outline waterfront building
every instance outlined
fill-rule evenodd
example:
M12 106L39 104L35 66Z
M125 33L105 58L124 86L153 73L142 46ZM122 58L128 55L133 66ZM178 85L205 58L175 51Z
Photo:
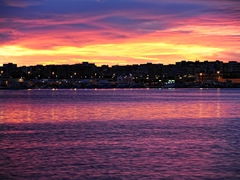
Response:
M11 74L16 71L17 71L17 64L9 63L7 64L3 64L3 66L1 70L1 77L11 77Z
M11 82L8 78L22 78L38 86L42 86L43 79L48 79L52 82L46 85L54 86L65 87L79 86L79 84L83 79L87 79L91 80L91 85L98 83L102 85L105 79L112 84L135 84L146 87L160 87L169 82L169 80L173 81L179 87L193 87L202 84L214 85L219 84L238 84L240 77L240 64L236 61L231 61L227 63L218 60L214 61L207 61L202 62L198 61L190 61L182 60L181 62L177 62L174 64L165 65L161 64L152 64L152 63L128 65L117 65L110 67L107 65L97 66L93 63L84 62L82 63L70 65L65 64L63 65L48 65L44 66L42 65L17 67L17 65L12 63L5 64L0 68L1 76L1 83L6 85L6 81ZM88 86L85 83L84 86Z

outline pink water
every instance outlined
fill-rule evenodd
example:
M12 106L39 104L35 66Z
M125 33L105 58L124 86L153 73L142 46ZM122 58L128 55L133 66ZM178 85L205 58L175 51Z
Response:
M5 179L240 179L240 115L239 111L240 99L240 89L234 89L148 89L105 90L42 90L0 91L0 178Z

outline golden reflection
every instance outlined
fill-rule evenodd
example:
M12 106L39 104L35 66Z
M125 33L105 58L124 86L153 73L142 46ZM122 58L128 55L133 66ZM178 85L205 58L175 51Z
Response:
M199 117L202 117L203 115L203 107L202 103L199 103Z
M30 122L31 122L31 110L30 106L27 106L27 121Z
M2 118L4 118L3 114L4 116L3 109L2 105L0 105L1 110L0 111L0 123L4 121L4 119Z
M168 119L191 118L197 119L202 118L206 118L221 117L221 104L217 102L217 107L215 105L198 103L188 104L181 104L177 103L173 104L165 103L143 103L129 104L123 103L117 102L119 103L102 103L101 105L95 104L68 105L58 104L52 105L50 109L48 105L33 106L29 106L25 109L19 105L11 105L11 107L7 106L3 109L5 110L1 112L1 117L4 122L11 122L15 123L20 122L38 122L39 120L49 122L73 120L74 121L104 120L164 120Z
M52 120L55 121L56 118L55 117L54 106L52 106L51 111Z
M216 113L217 117L220 118L221 116L221 109L220 104L221 103L217 102Z
M211 103L206 96L202 99L183 101L173 101L158 99L160 100L146 101L123 101L93 101L81 102L81 100L72 102L65 102L61 103L57 102L51 102L51 104L41 102L37 102L32 104L24 101L20 102L16 102L12 101L7 103L3 106L1 105L0 117L1 123L39 122L47 122L70 121L90 121L94 120L98 121L121 120L157 120L180 119L192 119L215 118L223 118L236 116L236 106L230 103L221 103L221 102L216 95ZM72 91L73 95L81 91ZM207 94L203 94L199 93L199 96L204 96ZM133 89L128 91L132 93ZM92 90L96 93L99 91ZM123 90L124 93L127 90Z
M73 116L74 114L73 119L77 119L78 118L77 115L77 106L74 106L73 111L74 111Z

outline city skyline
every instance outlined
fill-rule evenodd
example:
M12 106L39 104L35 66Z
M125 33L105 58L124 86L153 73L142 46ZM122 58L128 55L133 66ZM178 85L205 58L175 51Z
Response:
M69 66L82 64L95 65L97 67L101 67L106 66L110 67L119 66L127 66L144 65L148 64L159 65L165 65L163 66L175 65L179 63L185 63L183 62L190 63L214 63L218 62L226 64L232 63L236 64L240 64L240 62L238 61L229 61L215 60L211 61L209 60L205 60L201 61L196 59L197 60L182 60L176 61L172 63L166 64L164 64L160 62L146 62L142 63L126 64L110 64L112 65L106 64L98 64L95 62L91 62L85 61L74 63L56 64L43 64L37 63L39 64L29 65L25 64L21 65L18 64L13 62L9 62L3 63L0 67L3 67L5 65L10 65L8 64L16 65L18 67L24 67L41 66L60 66L65 65Z
M15 88L75 88L139 88L174 87L183 88L210 87L214 88L227 87L239 87L240 83L240 63L233 61L226 63L218 60L214 62L204 61L205 62L196 61L183 61L168 65L147 63L147 64L119 66L114 66L110 67L106 65L99 67L97 67L94 63L82 62L82 64L62 65L47 65L25 66L17 67L17 64L4 64L2 68L0 65L0 82L2 89Z
M114 65L143 64L150 62L154 64L173 64L182 60L192 61L196 59L214 61L218 59L223 62L234 61L240 62L240 53L239 49L240 43L240 31L239 26L240 22L240 2L235 0L221 1L214 0L210 2L205 0L198 2L192 2L188 0L184 0L180 2L176 0L131 0L133 1L119 0L114 1L106 0L64 0L60 2L55 0L27 0L21 1L13 0L9 1L5 0L0 2L0 7L1 11L0 16L0 66L10 62L23 66L42 64L44 65L51 64L61 65L62 64L74 64L84 62L95 63L97 66L106 64L111 66Z

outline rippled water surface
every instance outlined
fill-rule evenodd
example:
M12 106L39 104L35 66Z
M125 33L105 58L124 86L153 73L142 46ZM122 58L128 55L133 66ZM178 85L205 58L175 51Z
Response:
M133 89L114 89L102 90L24 90L0 91L0 179L138 179L240 179L240 89Z

